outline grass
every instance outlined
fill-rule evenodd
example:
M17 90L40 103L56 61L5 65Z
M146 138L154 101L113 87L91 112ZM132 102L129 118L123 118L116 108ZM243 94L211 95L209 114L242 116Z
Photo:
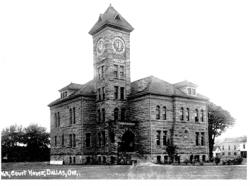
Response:
M156 165L152 164L132 166L122 165L107 166L95 165L88 166L84 165L50 165L45 162L26 162L22 163L2 163L2 179L65 179L63 178L72 179L247 179L247 165L241 165L237 166L233 165L227 166L182 166L160 165Z

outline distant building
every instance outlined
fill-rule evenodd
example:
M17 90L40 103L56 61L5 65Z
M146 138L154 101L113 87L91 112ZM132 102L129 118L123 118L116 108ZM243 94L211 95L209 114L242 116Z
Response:
M241 157L246 158L247 156L247 146L246 148L247 142L247 138L245 137L240 137L236 138L227 138L225 139L217 145L219 147L220 151L220 157L223 159L230 159L238 157ZM219 152L218 148L217 147L217 156Z
M89 33L93 37L94 73L94 78L86 84L78 84L72 83L60 90L61 97L50 104L51 124L51 161L63 161L67 164L87 164L94 163L105 164L107 163L112 164L121 163L130 159L137 155L153 162L166 162L170 159L166 151L167 145L171 143L177 146L178 161L190 160L203 161L208 160L208 135L207 98L201 95L196 91L197 85L187 81L183 81L175 84L171 84L165 81L152 76L147 77L133 82L130 79L130 34L134 29L111 5L105 12L99 16L98 20ZM166 69L166 74L170 69Z
M216 146L216 144L213 149L213 157L215 158L216 157L220 157L221 155L221 151L220 146Z

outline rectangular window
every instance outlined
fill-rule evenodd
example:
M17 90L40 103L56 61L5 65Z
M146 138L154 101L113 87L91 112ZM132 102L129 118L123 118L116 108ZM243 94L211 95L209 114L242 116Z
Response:
M98 109L97 113L98 117L97 115L98 121L99 122L101 122L101 114L100 109Z
M115 142L115 135L113 131L110 131L109 138L110 136L110 142L113 143Z
M72 122L72 109L70 107L69 112L70 116L69 119L69 123L71 126Z
M60 127L60 113L58 111L57 115L58 113L58 120L57 118L58 123L58 127Z
M101 91L100 93L101 89L99 88L98 87L97 94L97 100L101 100Z
M102 121L105 122L105 109L103 107L102 112Z
M73 107L73 122L75 125L76 121L76 116L75 107Z
M100 81L101 78L101 68L99 66L98 71L98 75Z
M167 131L163 131L163 145L166 146L167 144Z
M98 133L98 146L101 147L102 141L101 137L101 133Z
M57 145L57 135L56 137L55 135L54 140L55 148Z
M234 150L236 150L236 145L234 145Z
M105 131L102 131L102 138L103 146L105 146L106 142Z
M228 152L229 157L231 154L231 152Z
M201 110L201 122L204 122L204 110Z
M62 134L61 141L62 148L64 145L64 134Z
M191 88L188 88L188 94L191 95Z
M189 121L190 117L190 112L188 107L186 110L186 120Z
M196 132L196 146L199 146L199 132Z
M86 142L85 140L86 144L86 147L90 147L91 137L91 133L86 133Z
M57 127L57 113L55 113L54 116L54 123L56 129Z
M161 131L155 131L157 132L156 139L156 145L160 145L161 133Z
M72 134L70 134L69 137L69 147L72 147Z
M205 144L205 140L204 142L205 139L204 134L205 136L204 132L201 132L201 146L204 146Z
M184 121L184 109L185 108L181 107L181 111L180 120L183 121Z
M230 150L230 144L228 147L228 150Z
M197 108L195 111L195 122L199 122L199 112Z
M122 80L125 76L124 66L120 66L120 77Z
M160 118L160 106L158 104L156 107L156 119L159 120Z
M73 147L76 147L76 137L74 133L73 136Z
M124 94L125 96L124 87L120 87L120 99L123 100L124 100Z
M104 79L104 66L101 66L101 78Z
M118 78L118 65L114 65L114 77L117 78Z
M166 113L167 111L165 105L163 108L163 116L162 116L164 121L165 120L167 119L166 116L167 116Z
M105 87L102 87L103 100L105 100Z
M114 94L114 98L117 99L118 99L118 91L119 87L117 86L116 86L113 88L115 89Z

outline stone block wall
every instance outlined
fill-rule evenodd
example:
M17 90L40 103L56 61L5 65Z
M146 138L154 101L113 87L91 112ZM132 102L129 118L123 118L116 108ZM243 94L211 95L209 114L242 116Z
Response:
M68 162L70 157L72 156L72 162L74 155L76 159L79 163L79 155L86 153L93 153L94 149L92 148L90 149L86 148L85 141L85 133L89 132L94 134L96 125L95 124L96 119L95 110L95 100L89 98L85 98L76 98L57 105L52 107L51 108L51 159L55 158L55 160L64 160ZM75 107L75 123L70 123L70 114L69 109ZM55 128L55 122L54 113L60 112L60 126ZM72 139L72 146L70 146L70 134L75 136L75 142L76 144L74 148L73 144L73 136ZM55 145L55 136L57 136L57 145ZM62 136L64 136L64 143L62 143ZM92 144L95 144L95 141L93 140Z

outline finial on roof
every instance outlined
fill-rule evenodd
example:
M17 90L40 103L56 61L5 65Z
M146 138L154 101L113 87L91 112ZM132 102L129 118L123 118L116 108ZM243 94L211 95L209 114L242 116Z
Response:
M109 6L110 7L112 7L111 2Z

